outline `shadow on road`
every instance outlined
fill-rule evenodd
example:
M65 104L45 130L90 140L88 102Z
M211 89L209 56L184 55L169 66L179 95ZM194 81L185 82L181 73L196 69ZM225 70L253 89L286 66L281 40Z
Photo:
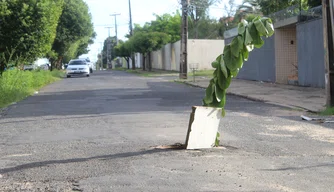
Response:
M0 170L0 174L4 174L12 172L18 171L35 168L39 168L44 167L49 165L64 164L74 163L87 162L87 161L99 159L100 160L109 160L123 158L133 157L152 154L163 152L171 151L174 149L153 149L149 150L133 152L120 153L108 155L104 155L91 157L83 158L76 158L60 160L53 160L45 161L35 162L24 164L9 168L1 169Z
M272 169L262 169L262 171L287 171L298 170L309 169L322 167L326 167L331 168L329 167L334 167L334 164L332 163L327 163L325 164L321 164L312 166L296 167L288 167L284 168Z

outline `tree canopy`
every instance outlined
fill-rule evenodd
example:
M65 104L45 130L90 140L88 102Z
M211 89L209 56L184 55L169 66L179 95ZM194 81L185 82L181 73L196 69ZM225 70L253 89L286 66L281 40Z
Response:
M117 45L116 40L116 36L112 37L109 37L104 40L104 44L102 52L103 52L103 58L102 56L103 62L104 63L108 64L107 63L107 61L108 57L110 62L111 61L116 58L115 51L115 46ZM108 54L108 41L110 42L109 55Z
M123 42L124 41L120 41L118 45L115 48L115 56L120 57L122 57L126 59L127 63L128 69L130 68L129 61L130 56L131 58L131 45L129 41Z
M59 22L57 29L57 34L54 42L52 48L53 51L58 54L58 59L56 63L56 67L60 69L62 61L65 56L68 58L72 58L77 56L78 50L83 49L85 51L89 43L92 43L91 38L94 38L94 30L91 16L89 12L88 5L82 0L65 0L64 8L60 17Z
M167 14L159 15L155 14L156 19L150 22L145 23L143 26L141 26L137 24L134 25L134 33L139 32L159 32L167 34L169 36L169 40L168 43L173 43L179 40L180 40L181 36L180 37L181 31L181 27L180 29L181 23L181 15L178 10L175 14Z
M15 58L16 62L31 62L47 54L51 50L51 46L56 36L56 31L59 18L62 12L62 8L64 4L64 0L56 0L52 1L44 0L10 0L12 1L1 0L0 3L0 52L1 56L0 63L0 74L4 69L8 62L14 62L8 60Z
M158 50L164 45L168 43L170 41L170 37L165 33L159 32L136 32L129 40L133 51L135 52L142 53L144 56L144 61L143 70L145 70L145 59L148 53ZM151 67L149 62L149 70L151 70Z
M67 61L80 55L88 52L88 46L93 43L95 36L93 26L87 4L82 0L9 0L0 0L0 75L5 69L8 63L15 65L20 65L32 62L41 57L47 57L51 60L57 61L59 69L64 58Z

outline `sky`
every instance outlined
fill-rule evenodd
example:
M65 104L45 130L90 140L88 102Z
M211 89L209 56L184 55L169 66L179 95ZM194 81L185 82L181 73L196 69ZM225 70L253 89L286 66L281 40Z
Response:
M89 49L90 51L87 55L83 55L80 57L89 57L94 63L97 59L97 55L102 48L104 40L108 37L109 31L111 36L115 36L115 16L109 16L115 14L121 14L116 16L117 24L117 35L119 39L126 40L125 35L129 33L129 7L128 0L83 0L88 4L94 26L94 29L97 34L94 44L90 45ZM131 0L132 20L133 24L138 24L142 25L155 19L153 13L160 15L166 13L172 14L177 10L181 10L180 0ZM224 16L223 8L224 4L229 0L223 0L220 4L212 6L209 11L209 13L212 18L219 18ZM235 3L240 4L242 0L236 0ZM113 27L111 28L105 28L107 27Z

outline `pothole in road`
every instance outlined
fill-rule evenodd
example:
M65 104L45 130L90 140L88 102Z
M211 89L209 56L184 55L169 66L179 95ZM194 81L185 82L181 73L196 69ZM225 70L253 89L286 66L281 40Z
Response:
M177 143L176 144L170 145L161 145L153 147L150 148L155 149L172 150L186 150L186 146L185 144ZM237 150L238 148L232 146L224 145L218 145L220 146L206 149L202 149L190 150L191 151L199 152L205 150L215 149L224 150L228 149L231 150Z
M171 145L161 145L153 147L150 148L157 149L166 149L175 150L179 150L186 149L186 145L185 144L178 143Z

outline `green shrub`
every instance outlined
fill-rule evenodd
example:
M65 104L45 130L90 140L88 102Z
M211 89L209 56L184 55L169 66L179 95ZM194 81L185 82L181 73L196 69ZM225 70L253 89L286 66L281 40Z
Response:
M32 94L37 90L48 84L52 83L59 79L63 76L63 71L51 71L53 72L43 70L29 71L23 71L15 69L16 70L9 70L4 72L0 78L0 108L8 105L14 102L19 101Z

